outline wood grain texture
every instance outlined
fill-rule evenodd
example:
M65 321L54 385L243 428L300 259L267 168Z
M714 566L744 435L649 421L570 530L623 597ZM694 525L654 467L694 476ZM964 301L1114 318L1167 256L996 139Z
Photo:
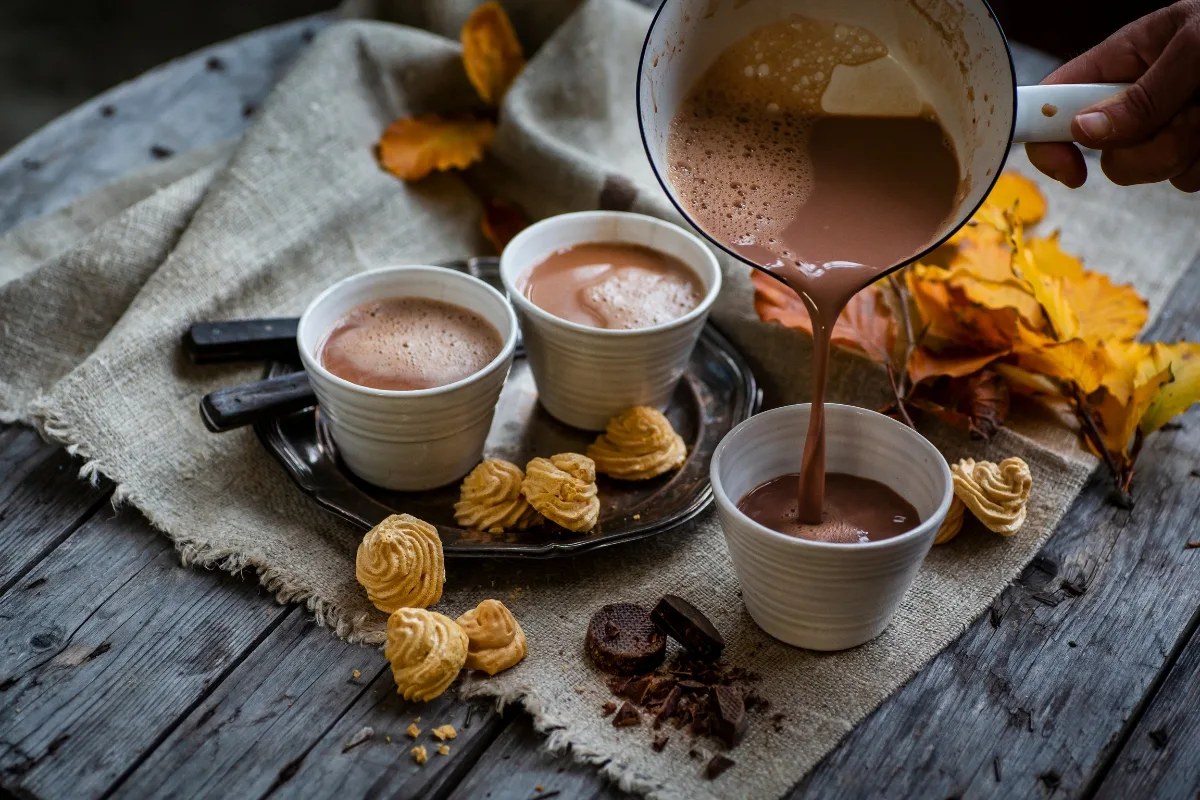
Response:
M22 576L106 501L112 490L108 483L95 488L77 477L81 462L56 445L45 442L30 428L15 426L0 426L0 597L21 580Z
M0 599L0 780L9 790L49 797L97 797L147 752L274 626L282 611L250 581L243 582L222 573L182 569L171 544L134 512L96 515L29 572L28 581Z
M591 800L595 798L621 798L632 797L604 782L594 767L580 764L561 754L551 753L543 748L543 737L534 730L530 716L522 714L504 730L471 771L449 796L450 800L475 800L480 797L489 800L525 800L556 791L562 800Z
M1193 615L1192 636L1147 709L1131 733L1100 786L1096 795L1099 800L1124 800L1128 798L1150 798L1190 800L1200 797L1200 663L1200 633L1195 630L1200 619L1200 610ZM1197 562L1193 569L1200 569L1200 549L1192 551ZM1196 490L1200 491L1199 477Z
M76 197L166 157L239 136L299 52L315 33L332 21L331 13L274 26L209 47L168 63L99 96L54 121L0 157L0 231L68 205ZM210 60L216 58L222 68L212 69Z

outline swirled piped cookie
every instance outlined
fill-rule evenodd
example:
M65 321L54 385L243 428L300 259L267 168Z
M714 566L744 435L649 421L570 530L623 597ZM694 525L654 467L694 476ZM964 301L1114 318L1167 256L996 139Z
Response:
M400 608L390 615L386 629L385 657L390 662L398 693L408 700L427 701L441 695L456 678L466 662L468 647L467 635L455 621L441 614L417 608Z
M950 467L954 493L954 498L945 520L934 540L935 545L950 541L960 532L967 509L990 530L1005 536L1014 535L1021 527L1026 517L1026 508L1032 485L1032 476L1027 463L1018 457L1010 457L998 463L962 459Z
M460 490L460 500L454 504L455 518L459 525L475 530L493 532L501 532L511 529L524 529L537 522L540 516L530 505L520 491L525 474L517 465L498 459L486 459L475 468L465 477Z
M576 453L564 453L545 458L535 458L528 463L521 491L533 508L551 521L571 531L584 532L593 528L598 520L600 506L595 481L595 464L590 458Z
M469 642L466 667L470 669L482 670L492 675L513 666L526 656L527 650L526 637L521 627L509 609L501 601L489 599L481 602L476 608L462 615L456 620L467 636Z
M356 558L356 576L373 604L382 611L391 613L402 607L426 608L440 600L445 579L444 559L441 541L436 529L431 525L407 513L388 517L366 534L359 546Z
M683 440L674 430L666 416L656 409L648 406L636 406L612 418L605 431L587 450L587 455L595 461L596 470L617 479L642 480L656 477L683 465L687 456L686 446Z

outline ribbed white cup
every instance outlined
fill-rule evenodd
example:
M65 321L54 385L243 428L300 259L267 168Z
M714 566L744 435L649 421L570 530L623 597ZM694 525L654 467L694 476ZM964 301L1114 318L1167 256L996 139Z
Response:
M343 461L350 470L368 482L388 489L414 491L446 485L460 478L478 463L501 390L508 375L514 353L517 323L512 307L500 293L479 279L454 270L431 266L401 266L373 270L350 277L329 288L312 301L300 319L297 336L300 355ZM503 340L502 350L484 369L455 383L424 390L399 391L362 387L332 374L319 363L317 348L338 319L353 307L365 302L393 297L432 298L475 311L496 328Z
M922 522L911 531L889 539L859 544L835 544L810 541L778 533L747 518L735 506L755 486L778 476L799 471L809 420L809 403L778 408L753 417L728 432L716 450L711 463L710 474L719 516L748 612L765 632L787 643L809 649L827 651L845 649L867 642L884 631L915 577L950 506L953 495L950 473L944 457L924 437L901 423L873 411L837 404L826 404L827 469L873 479L890 487L915 507Z
M543 407L554 417L571 426L588 430L602 430L610 418L636 404L664 409L688 363L693 348L721 287L721 272L716 258L700 238L672 224L647 216L623 212L593 211L564 214L537 222L518 234L504 249L500 264L501 279L520 320L526 352ZM581 243L622 242L650 247L682 260L699 278L706 290L702 302L686 315L668 323L636 330L615 330L590 327L559 318L531 303L521 290L520 280L528 270L557 250Z

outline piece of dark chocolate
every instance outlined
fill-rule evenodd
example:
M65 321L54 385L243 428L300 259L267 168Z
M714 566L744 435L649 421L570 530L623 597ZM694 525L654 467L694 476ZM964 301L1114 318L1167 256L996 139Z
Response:
M643 704L647 692L650 687L652 680L650 676L641 676L629 680L622 689L620 694L639 706Z
M680 697L682 693L678 687L673 687L665 699L655 718L653 725L656 729L660 727L664 721L670 718L676 711Z
M623 676L617 676L607 680L607 685L614 694L620 695L622 692L625 686L631 679Z
M651 747L656 752L662 752L669 740L669 735L665 734L660 734L654 738Z
M710 731L729 748L736 746L744 734L748 725L744 700L741 690L727 686L718 686L711 689L709 702L710 716Z
M633 675L651 672L663 662L665 655L665 636L651 620L648 612L638 605L626 603L605 605L593 615L588 626L585 642L585 651L594 664L603 671L623 675Z
M712 780L718 777L737 763L734 760L722 754L718 753L713 756L705 767L704 776L707 780Z
M699 659L709 661L717 659L721 654L725 645L724 639L707 617L688 601L680 597L667 594L659 601L651 613L652 620L669 636L677 641L695 657Z
M640 715L636 708L626 700L615 713L612 723L614 727L628 727L640 724Z
M612 714L616 711L617 707L616 703L610 701L603 704L602 709L602 713L604 716L608 716Z

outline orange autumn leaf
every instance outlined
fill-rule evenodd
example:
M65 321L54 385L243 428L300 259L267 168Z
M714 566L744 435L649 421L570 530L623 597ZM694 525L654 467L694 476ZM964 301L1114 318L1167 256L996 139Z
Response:
M890 311L879 284L872 284L852 298L836 322L832 334L832 343L837 346L864 354L874 362L890 363L890 354L896 338L898 325ZM758 270L751 270L751 280L755 289L754 306L759 318L764 321L774 321L812 334L811 321L807 311L798 295L779 281Z
M1018 313L1012 308L991 309L972 303L964 292L936 278L941 274L935 269L918 264L906 271L906 283L917 310L920 323L913 323L927 335L945 344L972 348L981 352L998 352L1010 349L1016 336Z
M972 434L985 438L991 438L1003 424L1009 411L1010 395L1007 383L994 371L985 370L960 378L941 378L934 382L920 385L910 402L913 406L921 409L948 423L969 430Z
M449 120L431 114L416 118L404 118L394 121L384 132L378 144L379 160L385 169L406 180L419 180L435 170L462 169L482 159L484 150L494 136L495 126L490 121L469 119Z
M494 197L490 197L484 200L484 211L481 221L481 231L492 244L498 253L502 252L507 243L531 223L522 209L513 203Z
M1016 362L1019 367L1060 381L1074 383L1086 394L1096 390L1100 386L1105 375L1112 365L1103 350L1098 349L1079 339L1074 339L1064 342L1046 341L1038 346L1018 349Z
M1013 364L998 362L993 364L992 368L1007 380L1012 388L1024 394L1047 397L1062 397L1063 387L1053 380L1043 375L1030 372Z
M1044 217L1046 209L1046 201L1036 184L1030 179L1019 173L1008 171L1000 175L986 199L985 204L1005 211L1014 210L1017 216L1023 224L1030 225L1037 223Z
M461 29L462 57L467 76L481 98L491 105L499 105L507 91L525 64L524 54L508 16L498 2L486 2L474 10Z
M1101 434L1104 446L1114 454L1124 453L1136 429L1165 385L1172 381L1172 374L1169 365L1143 375L1131 381L1131 391L1124 401L1106 390L1100 391L1098 401L1094 400L1089 403L1092 415ZM1151 360L1147 359L1134 367L1139 370L1144 370Z
M924 347L917 347L913 351L905 367L913 384L917 384L929 378L940 376L963 377L982 370L998 358L1007 355L1007 350L995 353L952 355L940 355Z

